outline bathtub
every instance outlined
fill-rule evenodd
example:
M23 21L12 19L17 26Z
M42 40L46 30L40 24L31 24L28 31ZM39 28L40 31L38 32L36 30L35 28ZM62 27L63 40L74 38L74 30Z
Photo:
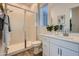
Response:
M12 53L19 50L25 49L25 48L24 44L25 46L24 42L22 43L14 44L9 46L8 49L9 47L8 52L8 53ZM30 48L29 49L33 47L34 42L36 43L37 41L27 41L26 44L26 48Z
M19 50L24 49L24 43L19 43L17 44L10 45L8 46L9 50L8 48L8 54L11 53L12 53Z

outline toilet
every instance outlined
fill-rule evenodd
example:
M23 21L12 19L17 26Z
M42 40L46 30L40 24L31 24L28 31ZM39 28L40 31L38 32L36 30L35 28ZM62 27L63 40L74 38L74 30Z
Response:
M34 41L32 42L33 46L39 46L41 43L41 41Z
M41 41L33 41L32 44L34 49L33 53L36 54L38 54L41 50L41 46L40 48L41 44Z

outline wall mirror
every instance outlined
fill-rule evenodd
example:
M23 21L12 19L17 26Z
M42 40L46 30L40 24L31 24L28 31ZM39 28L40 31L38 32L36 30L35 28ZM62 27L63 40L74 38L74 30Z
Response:
M79 33L79 7L76 7L71 9L71 14L72 16L70 20L70 31L73 32Z
M70 4L51 4L51 8L52 6L51 10L50 14L51 14L52 21L52 25L58 25L62 28L60 29L59 30L63 32L64 31L70 32L73 33L79 33L79 4L74 4L68 3Z

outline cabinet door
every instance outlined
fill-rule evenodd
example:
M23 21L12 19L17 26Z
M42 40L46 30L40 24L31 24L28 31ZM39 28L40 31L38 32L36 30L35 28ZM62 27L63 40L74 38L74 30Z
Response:
M49 56L49 42L47 40L43 40L43 56Z
M60 51L59 53L59 51L60 47L56 45L51 43L50 46L50 56L59 56Z
M49 46L47 44L43 44L43 56L49 56Z
M71 50L65 48L61 48L61 52L60 50L62 56L78 56L79 54L78 53Z

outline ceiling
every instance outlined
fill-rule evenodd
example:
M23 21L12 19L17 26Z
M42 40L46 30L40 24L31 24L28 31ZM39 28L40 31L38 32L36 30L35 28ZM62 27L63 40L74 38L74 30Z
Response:
M34 3L19 3L22 5L26 6L30 8Z
M78 7L79 5L79 3L53 3L52 2L51 7L64 7L71 8Z
M78 6L79 6L79 3L52 3L52 7L53 5L54 7L56 6L60 6L63 7L61 6L72 8ZM34 5L34 3L20 3L21 5L26 6L29 8L31 8L32 5ZM40 5L44 5L46 3L40 3Z

